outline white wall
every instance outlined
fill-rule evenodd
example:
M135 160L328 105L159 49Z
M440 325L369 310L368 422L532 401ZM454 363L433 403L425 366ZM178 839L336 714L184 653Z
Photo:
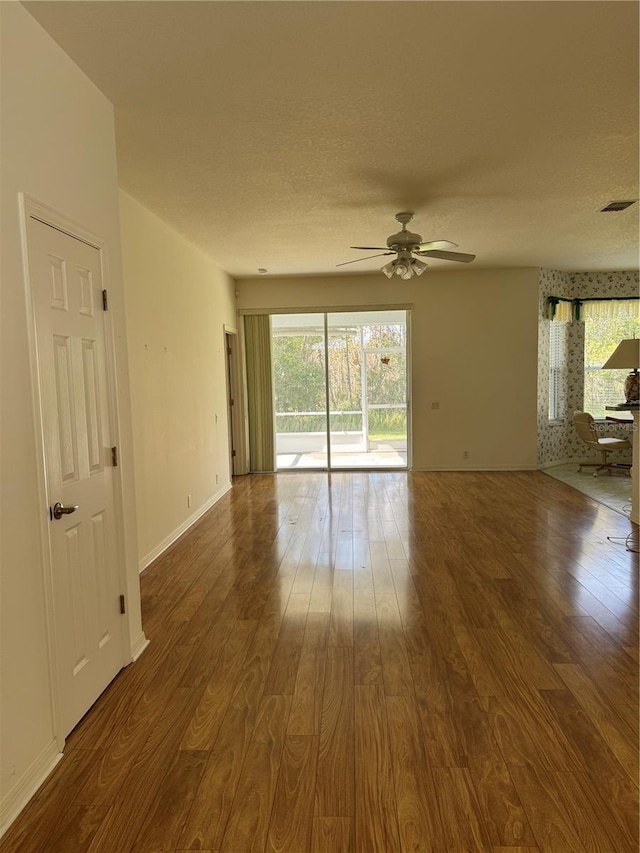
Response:
M406 282L387 279L380 273L353 276L262 278L237 280L238 309L268 312L279 309L393 306L412 304L412 360L413 462L414 470L519 469L536 468L537 311L538 271L534 268L506 270L428 270L422 277ZM462 459L463 450L469 450L469 460ZM436 411L430 407L434 401L441 405Z
M0 588L1 592L0 733L0 832L50 766L56 755L50 699L50 676L46 649L42 562L38 520L45 509L37 488L37 462L32 411L25 299L19 226L18 192L24 192L79 223L105 241L110 273L108 284L115 331L118 374L121 472L125 513L129 627L132 646L139 648L144 640L140 620L129 400L124 322L113 109L106 99L18 3L0 2L2 80L2 164L1 209L2 227L0 439L1 507Z
M145 566L230 487L224 325L236 327L235 297L232 279L216 267L212 259L186 241L127 194L121 193L122 240L131 388L140 568ZM191 508L186 499L191 494Z

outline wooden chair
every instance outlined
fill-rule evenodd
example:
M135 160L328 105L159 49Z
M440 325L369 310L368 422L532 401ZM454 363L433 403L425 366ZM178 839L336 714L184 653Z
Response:
M599 471L604 470L622 469L629 473L631 467L631 463L612 463L607 461L608 454L614 451L631 450L631 443L626 439L617 438L608 436L599 436L594 419L591 414L584 412L575 412L573 418L577 433L580 438L586 445L602 454L602 461L593 463L580 463L578 468L579 472L584 467L597 467L593 477L598 476Z

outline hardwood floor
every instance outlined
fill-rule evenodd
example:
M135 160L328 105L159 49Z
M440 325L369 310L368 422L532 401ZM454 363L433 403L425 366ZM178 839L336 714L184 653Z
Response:
M265 474L238 479L230 493L141 576L145 630L152 643L138 662L124 669L69 737L63 760L1 842L0 853L154 853L158 851L356 853L636 853L638 846L638 557L606 539L630 532L629 521L543 473L418 473Z

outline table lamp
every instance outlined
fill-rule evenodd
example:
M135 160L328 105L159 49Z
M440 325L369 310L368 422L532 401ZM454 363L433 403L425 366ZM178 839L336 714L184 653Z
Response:
M640 366L640 339L625 339L620 342L612 354L603 366L603 369L631 369L631 373L626 377L624 385L625 400L628 403L638 404L640 397L640 387L638 369Z

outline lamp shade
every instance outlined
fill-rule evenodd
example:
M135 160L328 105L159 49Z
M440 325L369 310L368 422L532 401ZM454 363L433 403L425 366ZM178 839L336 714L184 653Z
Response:
M638 369L640 366L640 339L625 339L620 342L612 354L603 366L603 369Z

